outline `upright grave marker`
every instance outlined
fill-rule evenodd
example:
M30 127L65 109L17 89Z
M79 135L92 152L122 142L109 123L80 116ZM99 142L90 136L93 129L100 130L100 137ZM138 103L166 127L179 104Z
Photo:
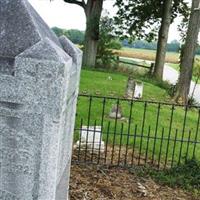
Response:
M28 2L27 0L0 0L0 200L66 200L68 196L69 178L72 149L73 133L75 118L76 104L78 92L82 52L77 48L65 37L58 38L49 28Z
M105 149L105 145L103 140L102 139L102 127L100 126L82 126L80 132L80 140L78 141L77 142L74 147L79 150L79 149L84 151L86 150L90 152L91 153L97 153L101 152L103 153Z
M126 97L129 99L138 99L142 98L143 92L143 87L144 87L143 83L139 81L135 81L132 77L129 77L128 79L126 91Z

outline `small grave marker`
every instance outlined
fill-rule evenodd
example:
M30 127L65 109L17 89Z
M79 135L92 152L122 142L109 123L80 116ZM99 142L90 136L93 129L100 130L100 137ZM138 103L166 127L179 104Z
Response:
M128 78L126 93L126 98L131 99L138 99L142 98L143 92L143 87L144 87L143 83L139 81L136 81L131 77Z
M82 126L80 133L80 140L76 142L75 148L79 148L79 146L81 150L83 150L87 148L87 149L90 153L94 152L92 153L104 152L105 147L104 145L104 141L102 141L102 131L101 126Z
M144 87L142 82L137 81L135 84L134 97L134 98L138 99L142 98L143 92L143 87Z
M121 119L122 117L122 109L120 105L116 106L118 105L114 105L111 110L109 114L109 117L113 119L118 118L116 119Z

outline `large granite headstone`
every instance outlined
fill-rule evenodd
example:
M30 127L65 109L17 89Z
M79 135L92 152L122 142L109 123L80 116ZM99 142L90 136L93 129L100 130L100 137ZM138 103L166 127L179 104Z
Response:
M78 49L65 37L57 38L32 7L27 0L0 0L0 200L66 200L68 196L69 181L73 134L75 119L76 104L78 92L82 52Z

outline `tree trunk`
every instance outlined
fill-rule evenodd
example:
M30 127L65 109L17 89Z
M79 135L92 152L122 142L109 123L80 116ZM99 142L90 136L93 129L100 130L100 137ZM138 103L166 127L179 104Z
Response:
M91 34L87 34L87 30L86 32L84 44L83 59L83 65L89 67L94 67L96 63L97 48L98 44L98 40L94 40L90 35Z
M86 20L86 26L85 41L84 48L83 61L83 65L89 67L94 67L96 63L97 48L99 37L99 25L101 14L103 7L103 0L88 0L87 4L85 8Z
M158 79L162 80L163 76L164 67L166 54L167 48L167 43L168 39L169 29L171 23L172 7L172 0L165 0L164 3L163 9L163 13L161 25L159 32L159 36L158 40L156 57L155 66L154 77L156 77Z
M200 4L200 0L193 0L192 3L192 8L187 33L186 42L183 49L181 62L180 67L180 75L177 90L175 97L175 100L179 103L187 104L188 102L188 98L190 87L192 76L194 59L195 55L195 51L197 47L197 43L200 25L200 9L198 9Z

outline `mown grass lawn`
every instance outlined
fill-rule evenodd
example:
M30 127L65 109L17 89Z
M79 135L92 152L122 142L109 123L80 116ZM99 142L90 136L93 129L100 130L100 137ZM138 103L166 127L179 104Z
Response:
M127 83L128 77L129 76L118 73L109 72L111 73L105 72L92 71L86 70L82 70L81 75L80 89L79 93L82 94L92 95L105 96L123 98L125 94ZM146 78L135 75L136 76L133 75L134 79L137 80L143 80L144 82L144 89L143 96L142 100L153 100L165 102L172 102L172 101L166 90L159 87L152 83L154 81Z
M117 104L117 99L106 99L104 105L103 98L98 98L92 97L90 106L90 97L79 97L76 124L76 128L80 128L81 122L82 119L82 125L88 125L92 126L96 125L103 126L103 140L108 142L111 145L119 145L120 143L130 148L134 148L144 154L145 154L148 147L148 157L152 158L152 152L156 153L154 159L158 159L161 155L161 160L166 161L165 160L178 162L180 157L183 162L186 158L192 158L193 156L194 148L196 150L195 154L200 160L200 145L195 143L195 141L200 140L199 131L197 127L199 114L198 109L194 108L191 108L186 111L184 107L175 106L173 111L172 105L166 105L160 104L160 108L158 103L144 102L152 100L155 101L172 103L172 101L166 90L160 87L151 80L144 78L136 77L134 78L144 81L144 94L142 100L144 101L134 101L131 105L131 101L120 101L120 105L123 113L123 119L117 120L109 118L109 113L112 107ZM80 88L80 94L102 96L124 98L126 87L128 76L115 73L98 72L96 71L82 70ZM75 135L75 140L78 140L79 135L78 130ZM110 128L108 131L108 125L110 122ZM165 138L162 143L161 138ZM146 112L144 108L146 105ZM154 137L158 138L156 141ZM132 113L130 111L132 107ZM174 140L176 137L176 143Z
M180 69L179 64L169 63L168 64L168 65L177 71L181 70Z

